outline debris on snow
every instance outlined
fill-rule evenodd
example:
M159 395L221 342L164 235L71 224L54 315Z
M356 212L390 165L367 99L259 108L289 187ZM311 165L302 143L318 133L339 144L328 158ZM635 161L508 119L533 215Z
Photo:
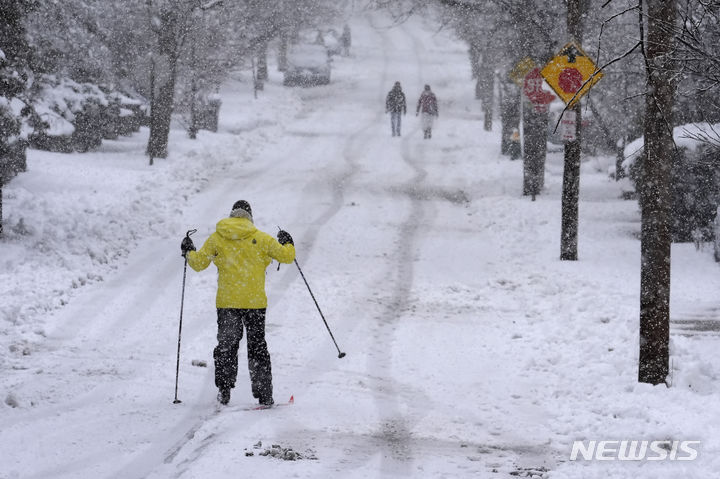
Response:
M309 450L304 453L301 453L290 448L285 448L278 444L274 444L271 446L258 453L259 456L268 456L287 461L293 461L305 459L310 460L318 460L314 452ZM262 449L262 441L257 441L259 442L253 445L253 449ZM245 457L251 457L256 454L252 451L245 450Z
M18 354L23 356L27 356L31 355L31 350L29 346L25 344L21 344L13 343L15 344L11 344L8 348L10 352Z
M4 403L8 406L12 408L17 408L21 405L20 404L18 400L12 392L5 397Z
M193 359L191 362L192 367L193 366L200 367L207 367L207 362L203 360Z
M549 470L543 466L538 468L519 468L514 471L509 472L511 476L519 477L544 479L548 477Z

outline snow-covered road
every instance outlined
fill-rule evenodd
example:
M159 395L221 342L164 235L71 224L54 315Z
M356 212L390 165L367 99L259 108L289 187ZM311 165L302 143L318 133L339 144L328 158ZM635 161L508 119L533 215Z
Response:
M13 353L3 353L5 407L0 407L0 478L224 478L511 477L700 477L718 467L717 410L717 366L706 362L719 337L675 336L676 388L662 389L636 384L639 244L634 236L639 227L636 203L619 200L619 187L606 178L602 157L583 163L579 262L559 262L561 159L558 153L548 157L546 189L535 203L522 196L522 165L499 155L499 133L483 131L464 45L416 18L398 26L370 14L353 21L353 56L335 59L332 83L326 87L286 90L275 70L260 99L253 102L246 77L239 73L222 91L221 130L192 142L175 130L171 158L140 168L146 132L78 158L32 152L29 172L12 182L9 197L10 224L18 224L19 209L41 201L35 216L52 215L76 235L44 243L38 232L10 235L8 251L21 250L30 238L56 252L61 261L44 267L37 247L26 250L30 272L13 276L13 285L3 290L6 323L13 318L23 326L3 336ZM244 410L253 403L241 345L239 380L229 407L216 410L212 363L215 329L215 273L188 271L184 310L178 405L172 405L183 263L178 247L185 230L198 228L194 240L199 246L239 198L251 202L257 227L272 234L281 226L295 237L297 258L346 358L340 359L295 265L268 267L268 342L272 360L276 402L295 396L295 405L263 411ZM573 439L656 439L702 439L703 454L698 462L677 464L567 462ZM709 253L675 246L673 300L677 308L713 308L720 281ZM95 190L76 198L43 175L59 161L79 169L94 179ZM414 111L418 95L427 82L439 96L440 116L431 141L423 140ZM401 138L390 137L389 118L383 112L385 94L399 80L409 100ZM86 263L77 259L88 253L61 249L90 238L121 251L120 258ZM301 460L292 461L261 455L275 445L301 453ZM59 290L64 307L29 307ZM84 287L70 288L67 278L90 277ZM77 200L107 208L101 216ZM190 366L192 360L207 361L208 368ZM121 246L106 239L110 227ZM101 189L119 183L116 195ZM10 255L3 263L20 270Z

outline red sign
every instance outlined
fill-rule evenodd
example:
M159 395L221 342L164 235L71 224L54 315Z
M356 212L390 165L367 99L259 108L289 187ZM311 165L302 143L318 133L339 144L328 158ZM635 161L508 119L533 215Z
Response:
M555 93L569 106L573 106L602 76L602 72L598 70L595 64L585 53L579 45L571 42L564 46L560 53L548 62L541 71L542 76Z
M523 90L524 93L535 106L547 105L555 99L555 95L548 91L542 89L544 81L539 68L534 68L525 76Z
M558 79L558 86L566 93L574 94L582 88L583 81L583 77L581 72L575 68L564 68L560 73Z

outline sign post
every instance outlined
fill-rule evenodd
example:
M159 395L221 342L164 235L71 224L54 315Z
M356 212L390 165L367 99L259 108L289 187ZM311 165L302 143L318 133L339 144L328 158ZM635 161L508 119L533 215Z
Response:
M543 67L541 73L550 86L567 105L566 111L573 111L575 127L571 126L566 134L570 139L566 140L564 155L560 256L561 260L577 260L578 234L578 217L581 145L581 113L579 100L603 75L579 45L582 40L583 20L581 0L567 0L567 26L571 41L562 48L560 52Z
M538 67L533 67L525 76L523 82L523 94L532 102L533 107L524 112L523 121L527 127L525 133L525 146L523 154L523 194L532 196L533 202L544 186L544 174L547 146L548 105L555 99L555 95L543 89L544 82Z
M511 88L508 89L511 94L503 98L502 107L502 118L503 128L501 149L503 154L521 155L523 140L523 92L524 79L528 72L538 66L528 55L517 62L508 74L508 78L518 87L517 91ZM517 128L521 140L517 141L512 139L513 131ZM512 150L520 150L515 153L509 152Z

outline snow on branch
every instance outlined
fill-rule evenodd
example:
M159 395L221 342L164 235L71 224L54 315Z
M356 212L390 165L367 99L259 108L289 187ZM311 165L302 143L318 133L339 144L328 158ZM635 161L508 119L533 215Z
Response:
M684 138L697 141L699 143L708 145L715 149L720 149L720 134L718 131L718 125L707 123L700 123L687 126L683 126L680 138Z
M210 0L209 2L202 4L202 2L199 6L199 8L203 10L207 10L216 7L223 6L223 4L224 0Z

